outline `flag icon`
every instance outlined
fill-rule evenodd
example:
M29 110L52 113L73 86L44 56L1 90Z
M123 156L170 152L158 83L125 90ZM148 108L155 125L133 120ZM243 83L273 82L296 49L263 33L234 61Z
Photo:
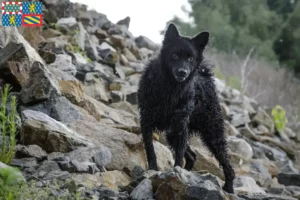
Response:
M42 2L23 2L23 14L42 14Z
M22 14L22 2L2 2L2 13L3 15L8 14L12 15L13 14Z
M42 26L42 15L40 14L23 14L22 17L22 25L25 26Z
M3 16L2 14L2 26L21 26L22 24L22 15L18 15L20 14L16 15L12 14L13 15L8 14L4 14Z
M42 15L42 2L3 2L1 3L2 13L2 25L5 26L42 26L42 20L43 22Z

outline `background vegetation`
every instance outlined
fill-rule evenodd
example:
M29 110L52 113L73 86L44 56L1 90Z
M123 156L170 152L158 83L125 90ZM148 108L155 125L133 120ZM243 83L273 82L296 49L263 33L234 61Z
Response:
M257 100L258 102L273 108L278 104L287 110L287 116L289 119L289 126L297 128L300 114L300 83L299 81L300 73L300 5L299 0L229 0L224 1L214 0L188 0L191 6L191 10L182 9L190 18L192 22L186 22L176 16L166 23L172 22L176 23L182 34L192 36L203 30L208 30L211 34L209 49L208 54L208 58L212 60L216 67L215 73L229 85L240 90L249 96Z

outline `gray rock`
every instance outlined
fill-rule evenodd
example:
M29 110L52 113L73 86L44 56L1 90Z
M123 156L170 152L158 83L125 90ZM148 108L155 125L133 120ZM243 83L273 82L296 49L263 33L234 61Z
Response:
M147 200L153 199L152 183L150 179L144 179L131 193L130 195L131 199L136 200L148 199Z
M253 156L253 150L249 143L248 143L243 139L238 138L230 136L227 141L228 142L228 146L230 150L238 155L242 158L248 160L252 158Z
M27 168L34 167L38 165L37 162L36 158L32 158L32 157L30 158L14 159L12 159L12 161L10 163L11 166L22 168Z
M33 157L37 159L37 161L41 161L47 157L47 153L40 147L36 145L31 145L25 146L21 145L17 145L15 151L15 156L18 158L22 158Z
M261 109L260 108L257 114L256 114L252 120L253 123L261 124L267 127L270 131L272 133L274 132L275 126L273 121L271 117L271 116L268 115L268 113Z
M129 29L130 19L130 17L128 16L123 19L118 21L116 24L120 25L124 25L127 29Z
M82 173L86 173L95 174L95 173L100 171L97 167L95 163L89 162L80 162L76 160L72 160L71 163L74 167L76 170L76 172Z
M279 170L283 173L289 173L294 174L292 173L296 174L300 172L294 167L294 166L291 160L286 160L285 162L284 160L281 164L281 169Z
M9 43L11 42L19 44L23 44L23 45L28 56L29 61L30 63L30 67L34 62L38 61L36 62L44 63L43 59L42 59L36 51L24 38L18 31L17 27L5 27L1 26L0 29L0 45L4 47Z
M279 183L287 186L300 186L300 174L284 173L279 173L277 177Z
M47 176L43 177L43 180L61 180L65 181L70 179L71 178L71 174L68 172L67 171L55 170L56 171L52 171L45 175Z
M145 36L140 36L136 38L135 39L136 45L140 48L144 48L142 47L149 49L153 51L155 51L159 49L159 45L155 43Z
M266 194L266 193L263 189L258 186L253 178L246 176L238 176L234 181L234 188L235 192L240 193L257 194Z
M30 77L29 81L22 89L20 95L21 100L24 104L37 102L40 101L46 100L61 95L58 83L53 75L42 63L36 62L31 66Z
M67 28L67 30L75 30L77 28L78 30L78 27L76 19L73 17L70 17L66 18L61 18L57 21L56 25L61 29L62 28Z
M250 119L248 113L244 113L242 114L236 114L231 117L230 122L233 126L238 127L242 126L246 124L250 123Z
M110 164L112 160L112 156L111 152L108 148L104 147L103 148L102 146L100 151L93 155L92 159L100 169L100 167L104 167L109 164Z
M31 145L35 144L41 146L47 153L54 152L68 152L72 150L78 146L84 146L92 144L84 138L68 128L63 124L51 118L47 115L43 113L35 111L29 110L24 110L22 113L22 117L23 123L21 129L21 141L26 145Z
M84 117L78 109L65 97L60 97L56 98L53 98L36 105L28 107L22 107L22 110L29 109L35 111L41 112L58 121L65 122L71 122L81 120L85 119L84 118Z
M300 187L296 186L287 186L285 187L288 192L290 192L292 197L299 199L300 197Z
M72 76L75 76L77 72L76 68L72 63L72 57L68 55L60 54L58 55L56 55L56 59L54 63L53 63L48 66L55 68L60 69L60 70L69 74Z

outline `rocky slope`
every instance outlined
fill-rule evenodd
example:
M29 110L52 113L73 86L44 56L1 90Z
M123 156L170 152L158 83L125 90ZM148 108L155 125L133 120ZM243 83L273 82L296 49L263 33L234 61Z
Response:
M72 192L79 191L87 199L208 199L267 199L285 200L300 199L300 157L299 148L300 135L288 129L278 134L269 113L253 100L245 97L242 102L240 92L228 87L221 81L216 79L217 86L226 124L231 159L237 175L235 182L235 195L229 195L222 191L223 174L216 161L205 149L198 138L192 139L192 146L197 155L197 161L192 173L177 167L172 167L174 162L171 151L167 147L163 137L155 133L154 141L160 172L146 171L146 160L139 128L136 92L139 79L145 63L155 52L160 47L144 36L135 37L129 32L130 18L126 18L115 24L111 23L104 14L88 11L85 5L71 3L67 0L44 0L44 27L41 35L32 40L40 40L36 51L15 28L0 27L0 84L10 83L19 99L18 109L21 120L19 125L20 135L15 157L9 165L19 167L27 180L36 180L38 187L44 187L50 184L52 180L69 181L74 186ZM52 195L62 197L71 189L64 187L52 190Z

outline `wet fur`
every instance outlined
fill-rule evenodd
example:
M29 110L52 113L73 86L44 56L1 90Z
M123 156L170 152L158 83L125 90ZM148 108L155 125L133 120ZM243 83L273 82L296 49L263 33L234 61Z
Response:
M197 156L190 148L188 144L189 140L192 135L196 135L200 137L208 149L216 158L222 167L225 175L225 184L222 188L229 193L233 193L233 182L235 175L228 158L226 138L224 131L224 123L218 98L211 68L204 60L203 56L203 52L208 41L208 32L200 33L192 38L179 35L179 32L174 24L170 24L166 31L164 40L159 54L150 61L146 67L139 84L138 95L138 102L140 114L140 124L148 162L149 169L158 170L155 151L153 146L152 133L155 129L165 132L168 143L175 153L175 166L183 167L188 170L192 169ZM184 82L177 82L172 73L172 69L181 67L185 67L192 70L189 76ZM174 52L180 56L173 64L172 57ZM189 62L188 58L192 56L195 58L194 62ZM183 157L187 163L183 166Z

